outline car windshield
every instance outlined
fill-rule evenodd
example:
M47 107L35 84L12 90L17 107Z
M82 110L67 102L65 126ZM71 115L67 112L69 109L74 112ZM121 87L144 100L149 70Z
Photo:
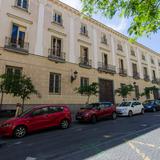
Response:
M154 100L148 100L143 103L144 105L147 104L154 104Z
M84 109L91 109L99 107L100 104L98 103L91 103L93 104L89 104L84 107Z
M21 117L19 118L23 117L32 111L32 108L25 110L23 113L18 116L19 117Z
M131 102L123 102L118 106L121 107L129 107L131 104Z

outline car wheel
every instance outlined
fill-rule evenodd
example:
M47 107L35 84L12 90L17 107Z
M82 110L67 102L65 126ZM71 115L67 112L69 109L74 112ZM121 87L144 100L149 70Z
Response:
M97 119L95 115L94 114L91 118L91 123L95 124L97 121Z
M66 129L69 128L70 124L68 120L65 119L61 121L60 126L62 129Z
M142 116L144 113L144 109L142 109L141 112Z
M117 115L114 111L112 114L112 118L114 121L117 117Z
M27 134L27 130L25 126L19 126L15 128L14 133L14 137L18 138L22 138L23 137Z
M152 111L155 112L156 112L156 108L153 108Z
M132 117L133 116L133 112L131 111L129 111L128 114L129 117Z

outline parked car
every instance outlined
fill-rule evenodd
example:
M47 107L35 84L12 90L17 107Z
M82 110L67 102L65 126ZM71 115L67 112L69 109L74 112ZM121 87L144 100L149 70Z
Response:
M160 100L147 100L143 103L145 110L146 111L154 111L152 112L160 111Z
M80 109L76 115L76 120L81 121L83 121L95 123L98 121L96 120L102 119L108 117L112 117L112 119L116 119L117 115L116 114L116 107L110 102L100 102L98 103L93 103L89 104L84 107Z
M69 127L71 123L71 113L68 107L67 106L59 105L44 105L42 106L37 106L33 108L27 110L19 116L17 118L13 118L3 122L0 125L0 132L2 136L14 136L18 138L20 138L24 136L28 133L35 131L40 130L51 127L55 126L59 126L63 129L65 129Z
M134 115L135 114L144 114L144 108L142 104L140 102L136 101L125 101L127 102L122 102L117 108L117 114L121 116L128 116L130 117Z

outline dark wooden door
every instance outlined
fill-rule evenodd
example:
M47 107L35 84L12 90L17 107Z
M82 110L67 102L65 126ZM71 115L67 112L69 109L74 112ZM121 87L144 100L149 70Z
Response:
M114 90L113 81L111 80L99 79L99 98L100 102L104 102L108 101L114 103Z

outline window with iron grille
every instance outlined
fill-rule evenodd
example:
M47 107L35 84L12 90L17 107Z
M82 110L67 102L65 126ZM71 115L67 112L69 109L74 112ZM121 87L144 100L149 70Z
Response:
M101 43L108 45L106 44L108 44L106 34L102 33L101 39Z
M80 86L82 87L90 85L89 84L89 78L83 77L81 77L80 82Z
M144 54L142 54L142 60L144 60L145 62L146 59Z
M131 51L131 55L134 56L135 56L135 52L132 46L130 50Z
M154 64L155 64L153 58L151 58L151 63Z
M29 1L27 0L16 0L16 6L22 8L22 9L26 9L27 10L28 9Z
M50 73L49 86L49 92L55 94L61 94L61 74L55 73Z
M58 23L56 24L62 25L63 24L62 15L62 14L56 11L55 10L53 18L53 22Z
M86 25L82 23L81 24L81 28L80 33L84 35L88 36L88 34L87 25Z
M117 44L117 50L123 51L123 48L121 44Z
M6 72L7 74L20 76L22 73L22 68L20 67L10 66L6 66Z

